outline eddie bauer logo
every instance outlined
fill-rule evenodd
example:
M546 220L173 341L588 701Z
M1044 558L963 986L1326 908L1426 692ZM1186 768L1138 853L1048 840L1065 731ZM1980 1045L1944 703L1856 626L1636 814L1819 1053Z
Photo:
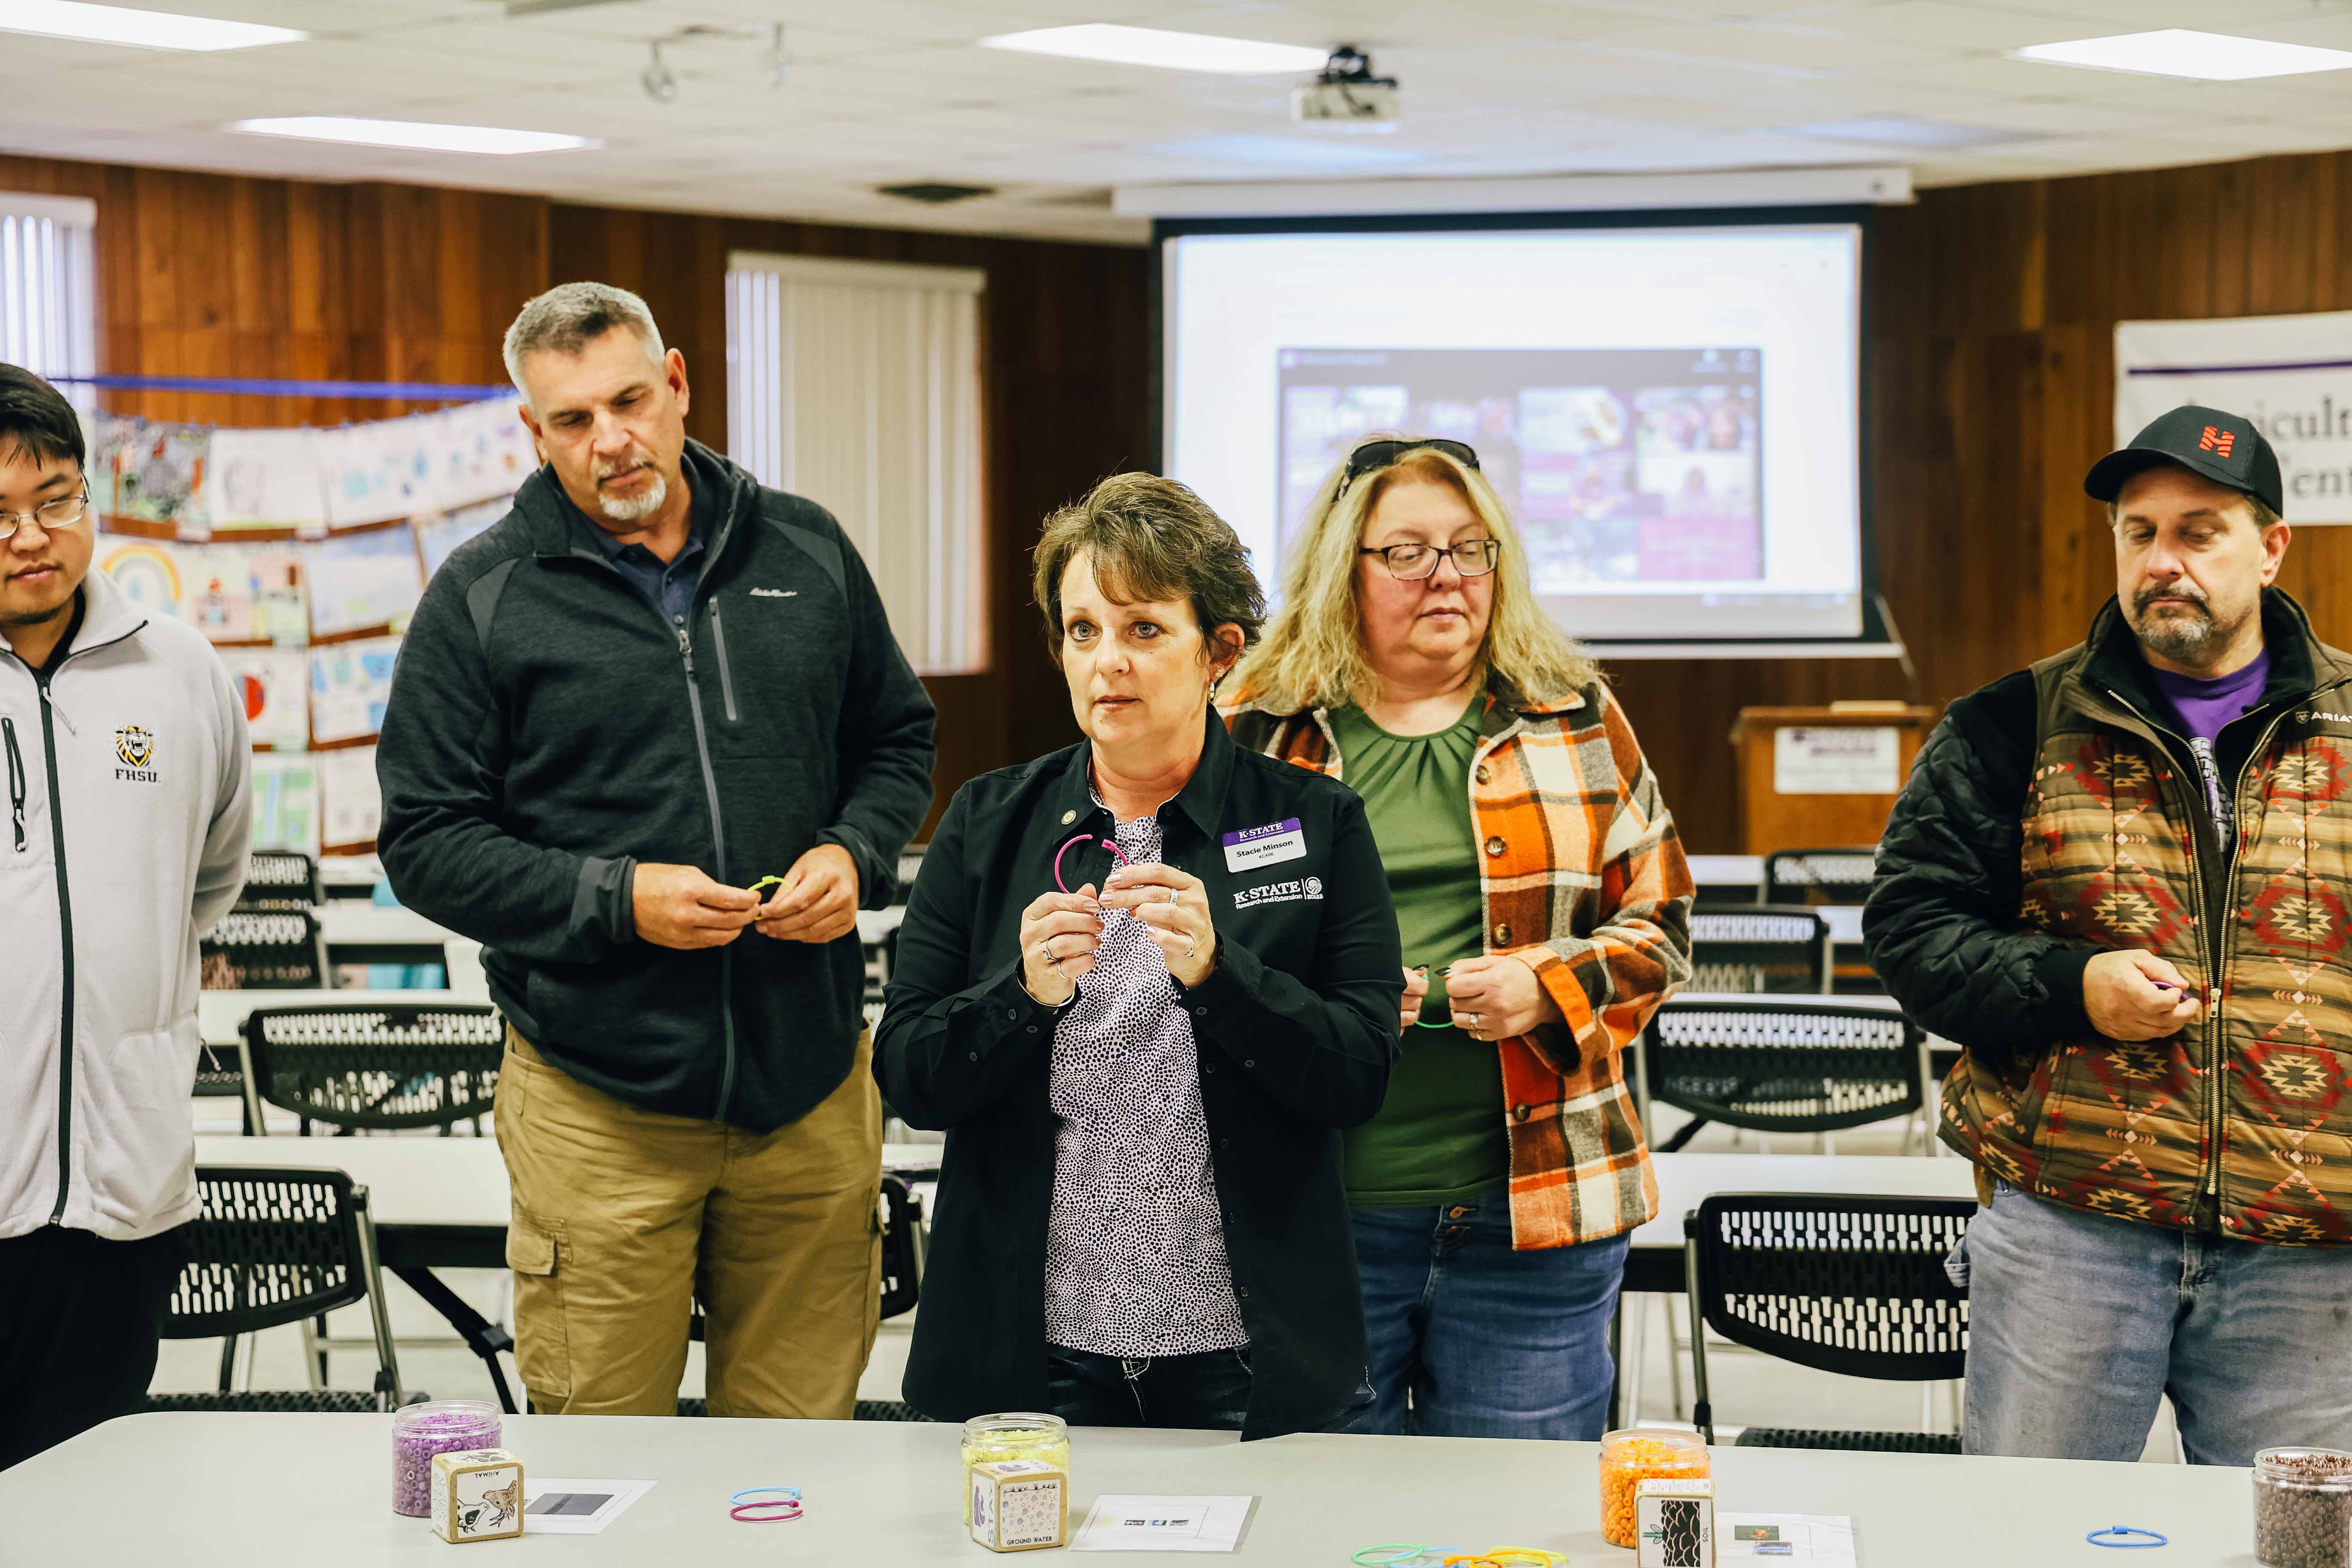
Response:
M1320 900L1323 897L1323 888L1319 878L1310 877L1302 879L1288 879L1236 890L1234 894L1235 909L1245 909L1266 903L1309 900Z
M160 773L149 766L154 755L154 738L151 731L132 724L115 731L117 757L126 765L115 770L116 779L133 782L160 783Z

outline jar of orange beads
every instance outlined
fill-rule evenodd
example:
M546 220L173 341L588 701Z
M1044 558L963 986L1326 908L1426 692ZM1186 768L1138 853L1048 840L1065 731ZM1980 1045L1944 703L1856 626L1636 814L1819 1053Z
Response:
M1635 1494L1639 1482L1650 1479L1704 1479L1712 1475L1708 1450L1696 1433L1667 1429L1627 1430L1604 1435L1600 1458L1600 1483L1603 1540L1612 1546L1633 1550L1637 1541Z

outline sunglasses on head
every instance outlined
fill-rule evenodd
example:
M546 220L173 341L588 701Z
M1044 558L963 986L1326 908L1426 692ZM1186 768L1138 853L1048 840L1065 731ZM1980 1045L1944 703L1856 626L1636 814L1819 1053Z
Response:
M1391 466L1412 450L1433 447L1475 470L1480 467L1476 452L1465 443L1442 438L1400 439L1390 438L1369 441L1352 450L1348 458L1341 488L1362 475Z

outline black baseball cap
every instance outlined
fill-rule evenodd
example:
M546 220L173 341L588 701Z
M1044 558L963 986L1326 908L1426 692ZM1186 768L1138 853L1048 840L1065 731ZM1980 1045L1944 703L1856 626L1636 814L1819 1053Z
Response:
M2129 478L2160 462L2173 461L2215 482L2256 497L2274 514L2284 515L2282 472L2273 447L2244 416L2194 405L2175 408L2147 425L2125 448L2111 453L2091 467L2083 486L2091 498L2112 504Z

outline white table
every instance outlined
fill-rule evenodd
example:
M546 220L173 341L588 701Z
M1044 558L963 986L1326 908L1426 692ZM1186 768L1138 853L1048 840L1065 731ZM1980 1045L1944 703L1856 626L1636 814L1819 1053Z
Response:
M465 991L352 989L338 990L246 990L205 991L199 994L199 1020L203 1044L215 1047L234 1047L241 1041L247 1019L257 1008L294 1008L330 1005L406 1005L461 1003L471 1005L486 1005L488 999L486 988L476 994Z
M457 937L456 933L404 907L345 900L329 901L316 910L322 937L331 948L344 945L394 945L439 946Z
M977 1568L996 1559L967 1541L953 1510L961 1430L952 1425L508 1415L501 1440L522 1458L527 1476L651 1479L657 1484L601 1535L488 1544L500 1562ZM330 1561L341 1568L450 1562L427 1523L390 1513L388 1415L146 1415L110 1422L0 1475L0 1562L30 1564L172 1563L178 1568L273 1568ZM1242 1446L1229 1434L1081 1428L1073 1433L1073 1528L1097 1494L1255 1495L1260 1500L1236 1554L1152 1561L1344 1568L1355 1549L1400 1540L1475 1549L1523 1544L1566 1553L1576 1568L1631 1568L1634 1554L1604 1546L1598 1533L1597 1445L1547 1442L1301 1435ZM1712 1454L1719 1509L1849 1515L1867 1568L2114 1568L2084 1533L2120 1521L2166 1531L2160 1568L2251 1568L2251 1479L2242 1469L1720 1447ZM727 1516L730 1491L764 1483L803 1488L806 1517L784 1526L736 1523Z
M1748 855L1688 855L1686 861L1696 884L1702 888L1738 888L1748 889L1751 894L1763 884L1763 857Z

